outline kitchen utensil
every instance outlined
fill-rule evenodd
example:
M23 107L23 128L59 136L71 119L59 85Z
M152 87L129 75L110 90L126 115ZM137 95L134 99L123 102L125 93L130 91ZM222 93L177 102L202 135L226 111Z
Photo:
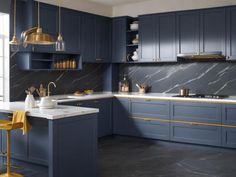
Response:
M190 89L186 88L181 88L179 92L179 95L185 97L189 95L189 93Z
M149 86L145 84L141 84L139 89L139 93L143 94L146 93L148 87Z
M139 85L140 84L136 84L136 87L137 85L138 89L142 89L141 88Z

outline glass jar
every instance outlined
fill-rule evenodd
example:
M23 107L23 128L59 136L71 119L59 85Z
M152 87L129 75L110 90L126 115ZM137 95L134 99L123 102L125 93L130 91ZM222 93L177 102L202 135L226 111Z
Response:
M129 92L130 86L129 82L126 75L124 75L123 78L119 83L119 92Z

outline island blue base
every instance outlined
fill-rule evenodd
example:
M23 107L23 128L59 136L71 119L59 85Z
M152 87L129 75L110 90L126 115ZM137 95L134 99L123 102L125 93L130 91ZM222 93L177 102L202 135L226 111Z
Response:
M12 132L11 139L11 153L12 159L23 162L29 165L34 165L43 166L48 169L48 177L63 177L67 176L86 177L97 177L97 114L90 114L88 115L78 116L55 120L50 120L33 117L29 117L29 120L33 127L31 131L28 135L23 136L21 130L16 130ZM0 136L2 140L1 147L2 152L6 152L6 132L2 131ZM0 119L7 119L8 114L0 114Z

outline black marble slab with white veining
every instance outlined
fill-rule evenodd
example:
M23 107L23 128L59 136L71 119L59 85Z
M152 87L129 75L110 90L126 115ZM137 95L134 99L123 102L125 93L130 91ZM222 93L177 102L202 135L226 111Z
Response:
M120 65L119 70L120 76L127 74L131 83L132 91L138 91L135 85L136 83L140 84L144 83L151 86L150 92L167 93L178 93L180 88L185 87L189 88L192 93L217 94L236 95L236 63L228 62L193 62L191 63L183 63L157 64L153 64L131 65L133 64L125 65Z
M11 59L10 76L10 101L15 101L24 100L26 95L24 90L31 86L34 86L38 88L41 83L46 87L48 83L52 81L56 83L57 88L51 89L53 94L67 94L72 93L78 90L92 89L97 92L102 91L102 85L103 77L102 73L103 68L102 64L84 64L82 71L23 71L18 69L16 62L16 58Z

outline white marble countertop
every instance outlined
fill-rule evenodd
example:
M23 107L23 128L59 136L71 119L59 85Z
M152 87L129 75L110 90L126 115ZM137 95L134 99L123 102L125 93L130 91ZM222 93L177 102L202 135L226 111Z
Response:
M144 94L136 93L114 93L115 98L116 97L123 98L136 98L145 99L162 100L170 100L175 101L198 102L218 103L226 103L231 104L229 103L236 104L236 96L230 96L226 98L222 99L218 99L204 98L196 98L178 97L172 97L179 94L177 93L148 93Z
M98 113L99 111L98 109L90 108L79 107L71 106L57 106L56 108L50 109L41 109L37 108L29 109L25 109L25 105L24 102L1 102L0 105L0 112L5 113L12 113L15 111L19 110L24 111L28 111L28 116L43 118L49 119L52 120L70 117L77 116L79 116L89 114Z
M68 95L62 95L52 96L54 100L58 100L56 101L60 103L66 102L77 101L89 100L98 99L111 98L115 97L122 98L144 99L163 100L181 101L198 102L218 103L225 103L232 104L236 104L236 96L230 96L224 99L216 99L204 98L206 99L200 98L190 98L176 97L172 97L179 94L177 93L151 93L141 94L137 92L124 93L116 92L98 92L91 95L80 96Z

